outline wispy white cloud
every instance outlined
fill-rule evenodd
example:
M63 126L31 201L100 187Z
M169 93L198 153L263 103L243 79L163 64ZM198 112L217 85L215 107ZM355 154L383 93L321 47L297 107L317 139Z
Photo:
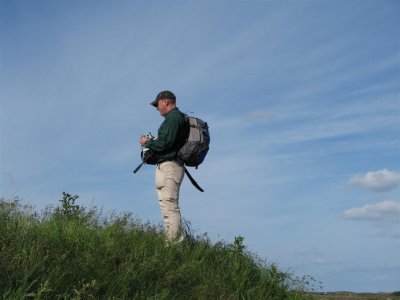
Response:
M373 171L368 172L365 174L358 174L350 178L348 182L349 185L354 186L361 187L369 190L381 192L391 190L395 188L400 185L400 172L391 171L387 169L381 169L383 170Z
M360 207L355 207L347 210L343 212L343 217L347 219L358 220L371 221L375 221L380 223L391 224L399 224L400 220L400 203L392 201L383 201L378 203L372 204L368 204L364 206Z

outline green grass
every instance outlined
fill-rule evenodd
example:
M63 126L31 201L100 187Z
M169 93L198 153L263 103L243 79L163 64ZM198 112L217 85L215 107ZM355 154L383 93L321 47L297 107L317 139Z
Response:
M236 237L234 243L219 242L212 244L207 235L195 236L187 227L187 240L179 245L166 245L161 227L140 222L127 213L113 216L106 216L96 208L87 209L76 204L78 197L64 193L59 206L37 213L31 208L24 206L16 199L9 201L0 198L0 299L225 299L309 299L304 290L308 288L306 279L292 278L291 274L279 271L276 265L268 265L246 250L242 237Z

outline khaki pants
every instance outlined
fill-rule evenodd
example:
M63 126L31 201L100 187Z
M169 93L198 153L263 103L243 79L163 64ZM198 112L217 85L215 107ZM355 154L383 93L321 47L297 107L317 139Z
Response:
M179 193L180 187L184 174L184 166L176 161L168 161L157 165L155 179L156 188L160 206L161 213L163 218L166 237L168 242L181 242L184 238L183 229L182 231L181 215L179 205Z

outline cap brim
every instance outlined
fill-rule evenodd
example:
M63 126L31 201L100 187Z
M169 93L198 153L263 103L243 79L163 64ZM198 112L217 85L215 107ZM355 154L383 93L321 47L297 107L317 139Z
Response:
M154 100L154 101L150 103L151 105L157 108L158 102L158 100Z

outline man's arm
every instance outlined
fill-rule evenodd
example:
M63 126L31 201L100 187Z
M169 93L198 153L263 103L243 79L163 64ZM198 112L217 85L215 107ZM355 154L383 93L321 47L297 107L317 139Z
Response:
M141 141L143 140L145 146L150 149L157 152L161 152L170 150L174 145L176 141L178 133L179 122L179 118L172 118L164 120L158 131L158 135L157 139L153 140L149 140L141 139Z

